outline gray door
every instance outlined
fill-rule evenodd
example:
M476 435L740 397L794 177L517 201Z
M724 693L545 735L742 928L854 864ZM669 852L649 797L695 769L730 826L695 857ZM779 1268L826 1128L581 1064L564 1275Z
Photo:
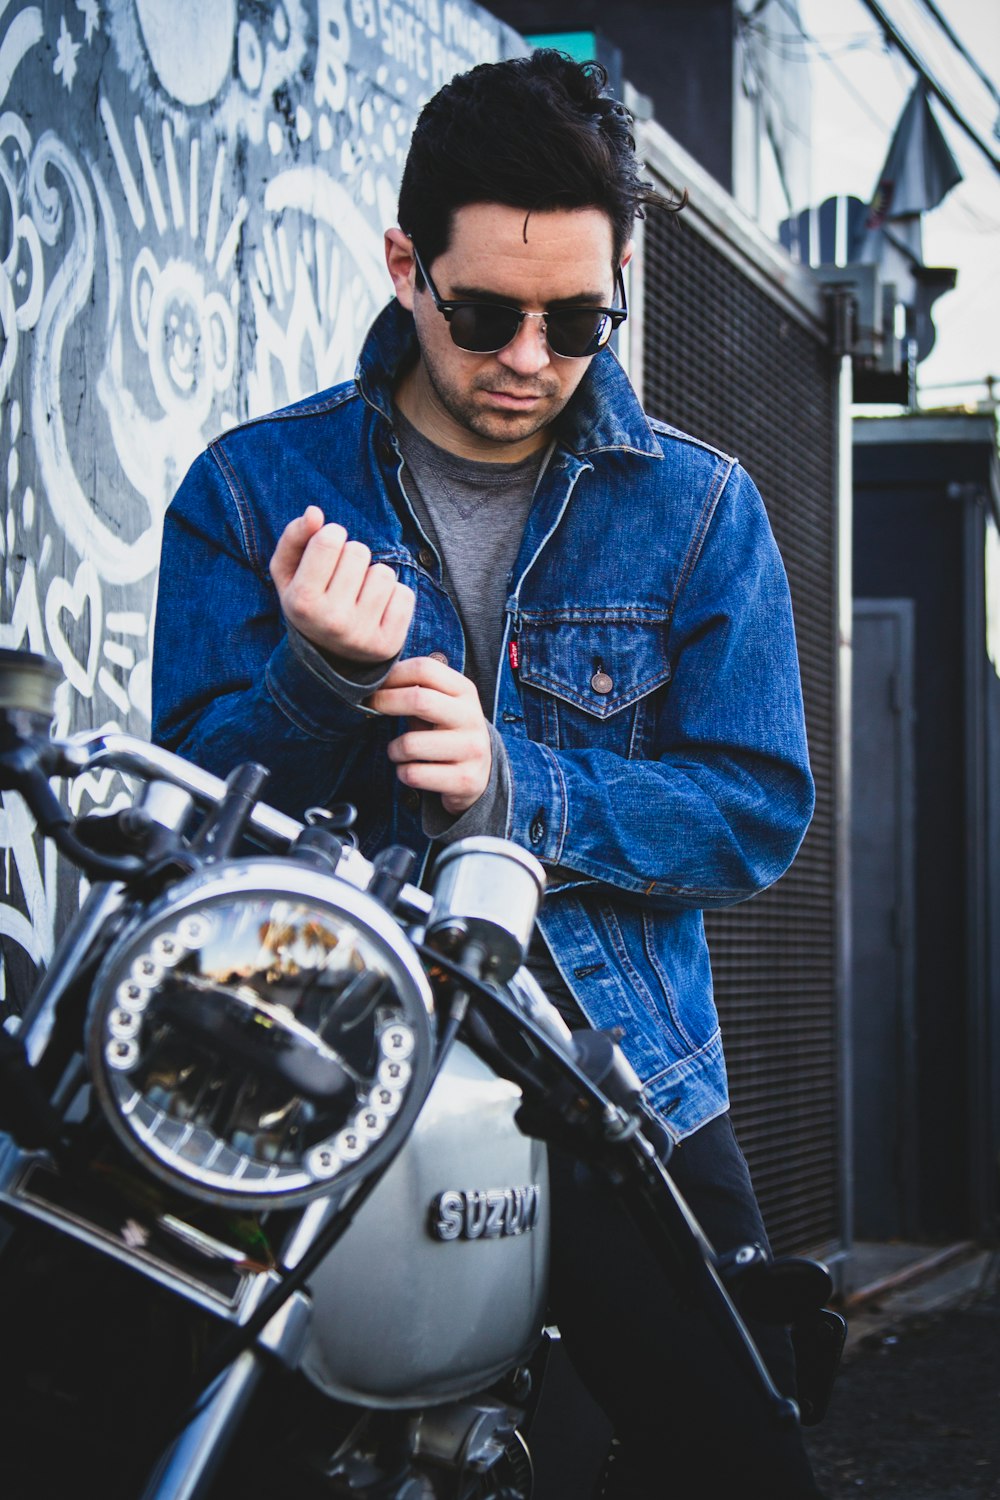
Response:
M916 1182L914 932L914 663L915 605L911 599L856 600L854 612L851 803L851 1086L855 1238L880 1240L914 1233Z

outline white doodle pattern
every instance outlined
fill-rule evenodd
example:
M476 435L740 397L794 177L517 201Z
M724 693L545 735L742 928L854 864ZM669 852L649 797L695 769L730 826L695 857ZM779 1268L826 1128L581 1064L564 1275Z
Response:
M364 330L389 294L380 236L395 215L395 196L410 131L422 102L458 70L524 50L515 34L467 0L215 0L0 0L0 481L6 488L0 539L0 646L36 651L57 660L65 675L55 708L57 732L108 724L148 734L155 577L164 511L189 464L216 431L350 376ZM6 883L0 895L0 997L17 1006L21 971L45 964L63 919L80 898L80 880L36 841L18 797L0 797L0 837ZM63 789L73 812L117 807L127 795L119 777L104 771Z

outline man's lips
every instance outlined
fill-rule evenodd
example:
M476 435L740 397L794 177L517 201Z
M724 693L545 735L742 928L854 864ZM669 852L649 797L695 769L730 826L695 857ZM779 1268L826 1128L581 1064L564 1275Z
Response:
M500 405L515 409L532 406L545 399L547 392L514 392L501 389L487 389L483 392L488 399Z

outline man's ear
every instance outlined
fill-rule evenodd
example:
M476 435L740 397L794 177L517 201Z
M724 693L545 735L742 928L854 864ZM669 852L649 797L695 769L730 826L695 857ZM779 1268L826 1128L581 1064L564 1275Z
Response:
M632 257L634 250L634 240L629 240L625 246L622 255L620 263L621 270L624 271Z
M412 241L400 228L392 228L385 232L384 239L386 262L394 287L397 299L404 308L412 311L416 270Z

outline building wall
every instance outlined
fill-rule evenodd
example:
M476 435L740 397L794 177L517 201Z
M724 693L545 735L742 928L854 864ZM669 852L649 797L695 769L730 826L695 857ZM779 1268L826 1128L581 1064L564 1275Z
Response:
M1000 1201L1000 841L1000 785L997 732L1000 725L1000 678L989 651L996 645L988 625L1000 483L994 424L988 417L931 414L855 423L855 520L854 585L856 597L912 599L915 612L915 922L910 933L915 981L915 1094L912 1115L903 1124L917 1145L917 1229L927 1237L996 1236Z
M112 723L148 734L155 577L164 509L191 460L219 429L350 376L363 333L391 290L382 255L382 229L395 221L396 186L419 105L457 70L524 50L515 34L470 0L210 0L23 0L0 6L0 468L5 487L0 566L0 646L29 648L57 659L67 677L56 712L59 732ZM18 953L35 964L51 951L59 906L75 900L50 851L41 853L18 798L10 797L0 815L0 842L7 851L0 921L10 971ZM73 808L113 807L122 785L110 774L77 780L68 793Z
M843 1123L840 1065L842 992L839 875L843 853L840 777L838 472L839 366L814 284L791 275L794 267L652 128L643 137L650 165L673 191L688 186L692 201L674 220L650 212L641 238L643 334L641 364L645 404L651 413L738 457L759 486L788 573L796 624L811 761L817 789L816 814L792 868L774 887L752 901L710 914L706 922L730 1076L734 1121L753 1174L773 1244L779 1252L818 1248L835 1255L846 1239L841 1138Z

